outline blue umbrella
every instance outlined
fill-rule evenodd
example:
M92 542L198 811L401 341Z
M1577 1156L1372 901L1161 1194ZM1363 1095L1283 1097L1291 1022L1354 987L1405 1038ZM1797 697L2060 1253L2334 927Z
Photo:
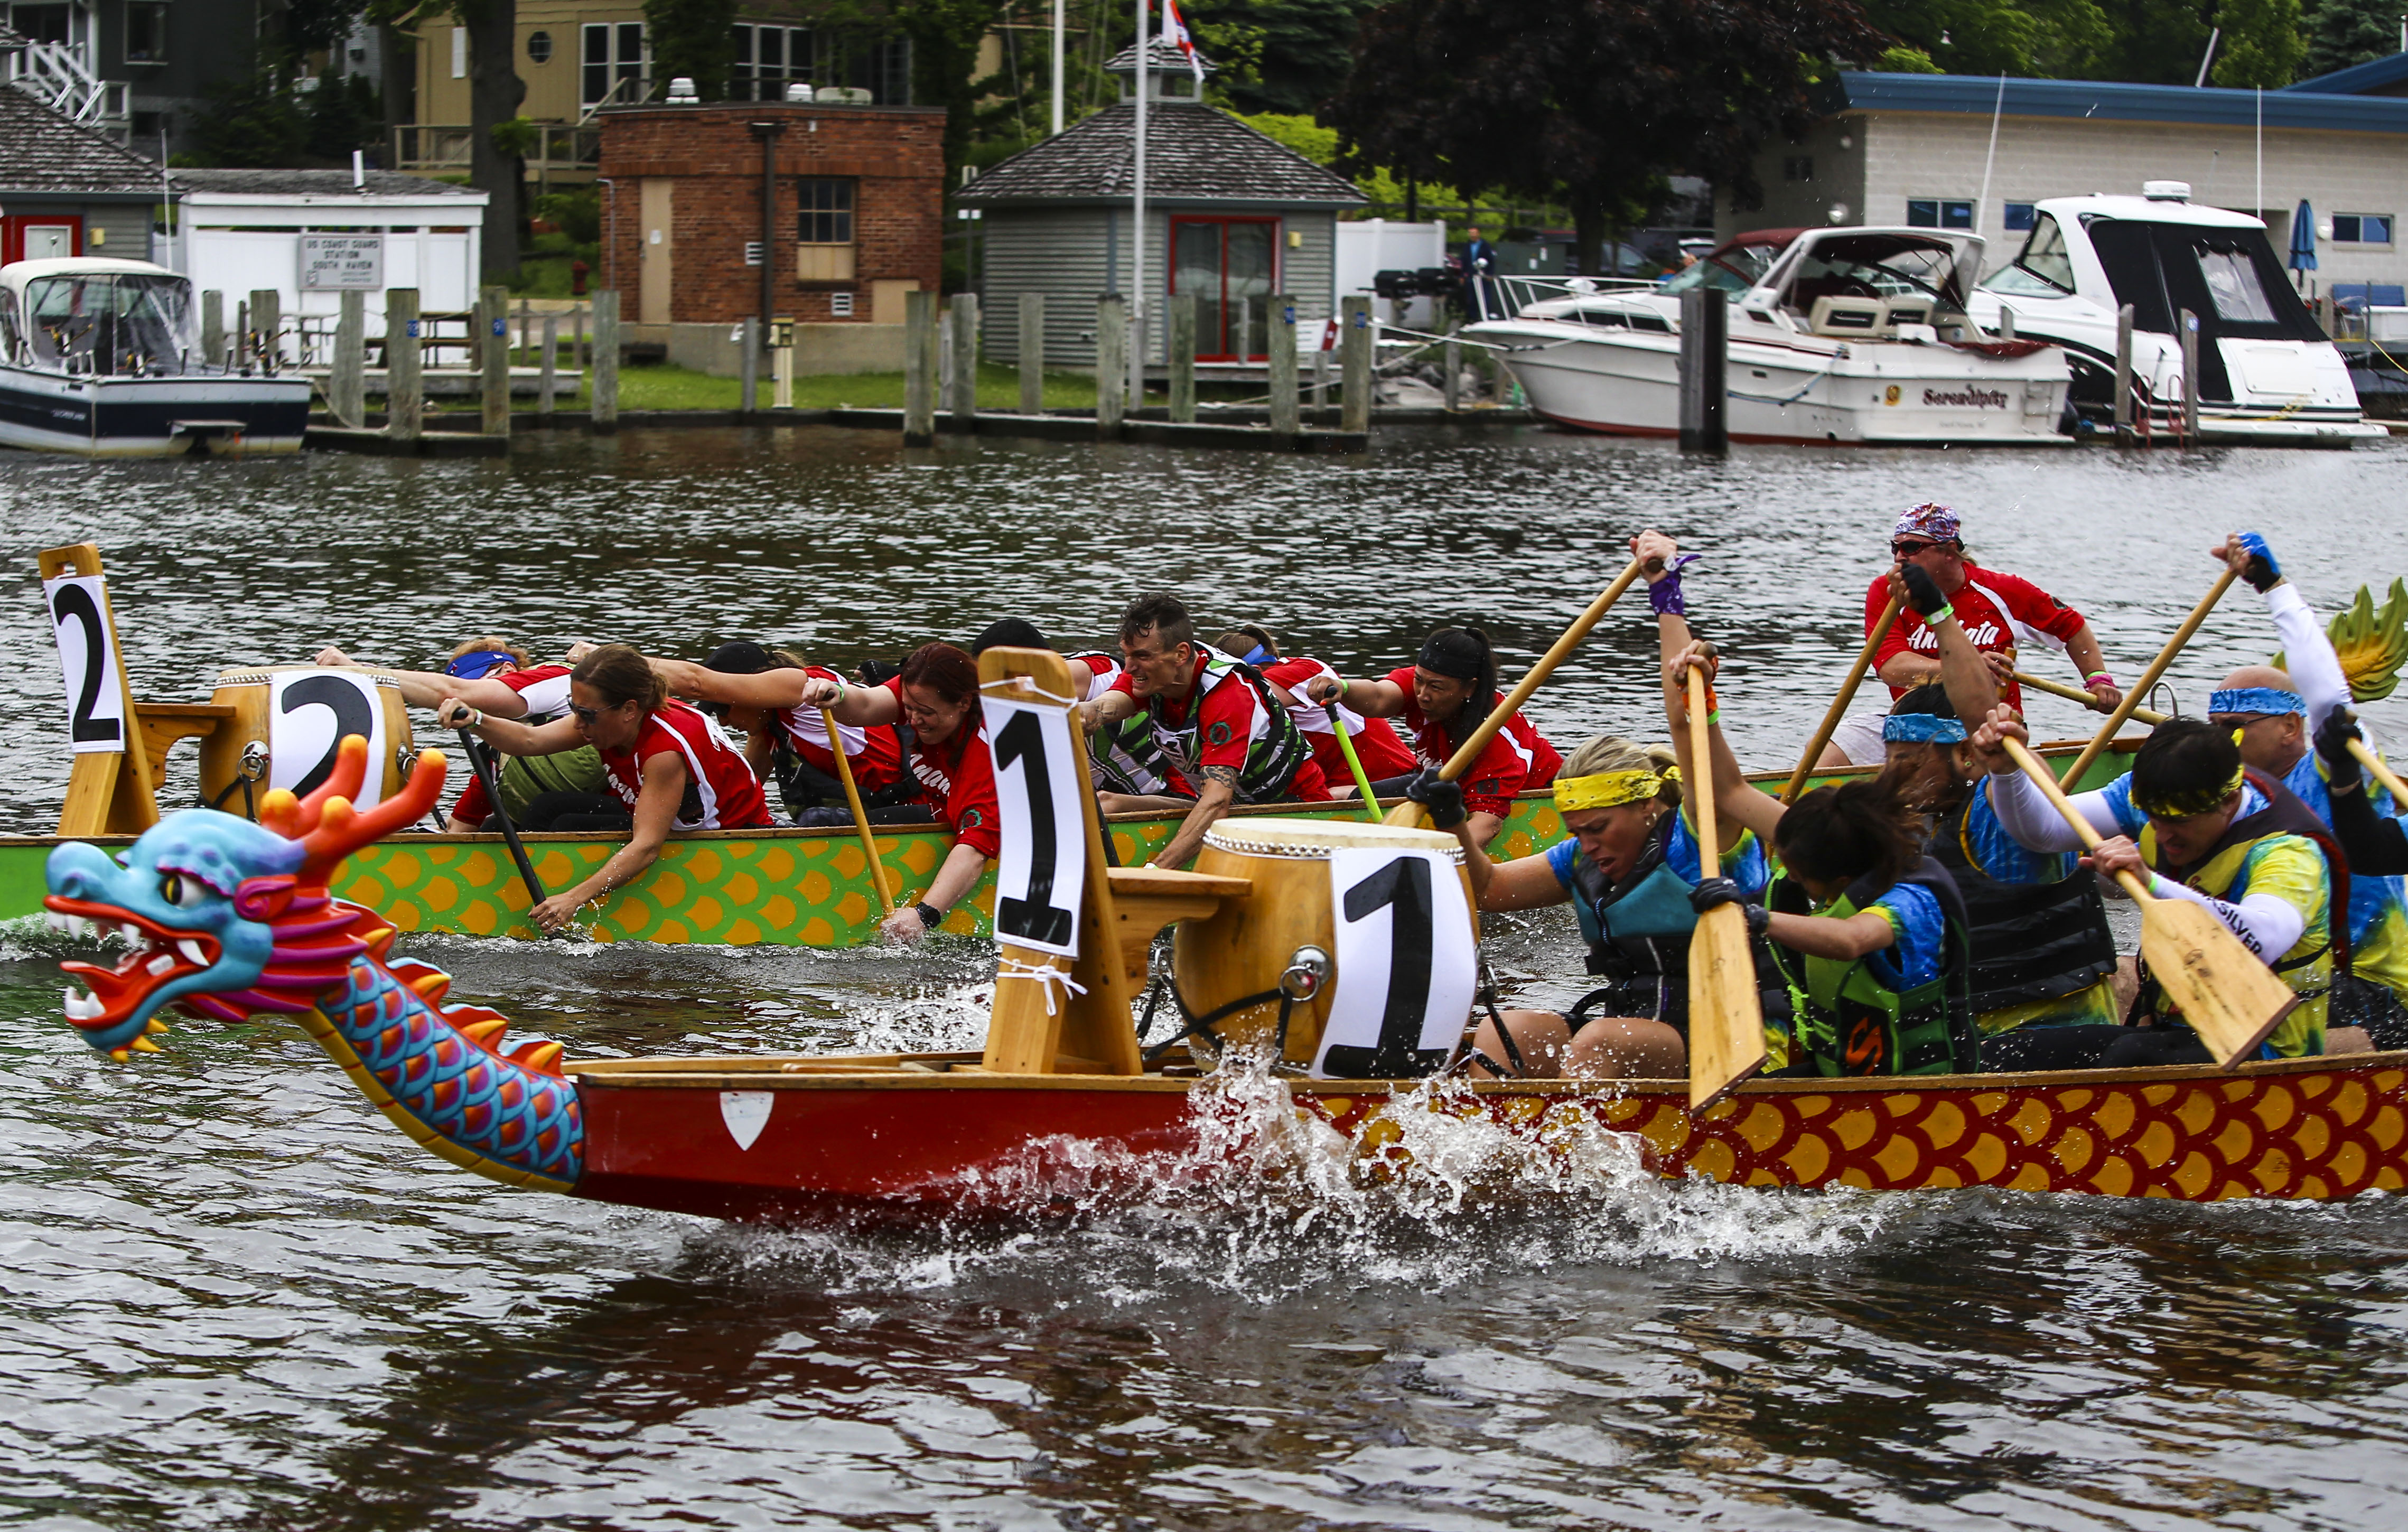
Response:
M2300 202L2293 217L2287 265L2293 271L2315 271L2317 267L2314 215L2309 202L2303 198Z

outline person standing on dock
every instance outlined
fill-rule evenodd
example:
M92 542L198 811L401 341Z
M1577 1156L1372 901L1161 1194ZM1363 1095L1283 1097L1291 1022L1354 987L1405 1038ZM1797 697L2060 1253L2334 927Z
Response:
M897 675L879 686L854 686L839 678L815 676L807 682L800 701L803 709L831 710L841 727L883 728L904 720L913 730L908 766L922 787L919 800L948 824L955 840L922 899L883 917L881 937L891 942L913 942L936 928L948 911L969 893L1001 848L1000 826L993 762L984 726L976 661L950 644L929 643L911 652Z
M1472 321L1508 317L1494 296L1493 279L1498 257L1496 247L1484 238L1478 224L1467 228L1467 240L1461 255L1461 273L1463 291L1463 307Z
M1123 615L1120 633L1125 670L1110 690L1082 705L1082 724L1092 732L1140 715L1148 720L1173 777L1168 790L1174 801L1193 800L1181 825L1152 865L1179 869L1198 851L1205 832L1235 806L1287 801L1326 802L1331 798L1325 778L1294 719L1255 668L1197 640L1188 608L1168 594L1144 594L1132 601Z
M1499 703L1497 661L1485 633L1476 627L1436 629L1425 641L1416 663L1373 680L1318 678L1306 686L1310 701L1325 706L1340 702L1370 718L1401 718L1413 741L1416 760L1422 767L1440 768ZM1476 762L1461 775L1474 839L1483 846L1501 829L1517 794L1551 786L1561 766L1560 756L1525 714L1517 711L1493 737Z
M2021 712L2022 695L2014 677L2018 652L2028 642L2061 651L2072 659L2099 712L2112 712L2123 696L2105 666L2103 651L2083 615L2028 581L1980 566L1965 553L1959 515L1947 506L1926 502L1901 514L1892 532L1893 570L1874 579L1866 594L1864 633L1870 637L1892 598L1891 573L1911 564L1930 574L1971 643L1988 660L2004 703ZM1875 669L1895 700L1912 687L1941 679L1937 637L1920 615L1911 608L1901 609L1875 653ZM1877 764L1884 760L1878 715L1855 715L1842 722L1817 765L1819 768Z
M2333 795L2346 780L2355 791L2361 773L2354 758L2340 772L2311 751L2309 742L2352 702L2351 683L2323 623L2282 571L2265 537L2255 532L2235 532L2211 552L2263 595L2280 637L2288 671L2258 665L2235 669L2211 693L2207 714L2212 724L2231 734L2247 766L2276 780L2337 833ZM2328 1052L2408 1046L2408 909L2399 876L2371 876L2352 861L2347 889L2346 969L2334 976L2328 1019ZM2363 790L2377 817L2394 818L2401 809L2379 784L2366 783Z

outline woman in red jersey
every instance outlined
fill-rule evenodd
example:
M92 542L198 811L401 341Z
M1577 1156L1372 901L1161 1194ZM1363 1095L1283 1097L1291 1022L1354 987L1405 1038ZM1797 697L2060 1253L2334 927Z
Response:
M715 714L747 736L746 758L765 782L777 781L797 825L836 825L853 823L831 740L821 710L802 705L804 691L813 678L844 683L840 672L752 642L724 644L702 663L648 657L673 695L695 700L703 711ZM839 723L838 731L851 772L867 808L880 808L917 798L916 787L904 771L902 742L894 727L860 727Z
M536 727L490 716L459 697L445 697L437 711L446 728L474 728L496 750L514 756L544 755L592 744L602 757L608 790L624 806L624 814L572 815L534 828L627 830L631 838L604 866L573 888L545 899L531 913L547 931L565 928L580 907L631 881L656 860L668 835L701 830L769 827L771 822L758 779L710 719L667 696L666 686L638 651L617 643L594 650L572 669L567 718Z

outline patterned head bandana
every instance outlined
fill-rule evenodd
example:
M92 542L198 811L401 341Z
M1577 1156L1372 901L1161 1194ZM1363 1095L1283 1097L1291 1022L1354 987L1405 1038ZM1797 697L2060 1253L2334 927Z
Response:
M2215 810L2245 783L2245 767L2237 767L2224 786L2204 792L2175 793L2145 797L2136 789L2132 795L2132 801L2148 818L2168 821L2186 819Z
M1957 719L1928 713L1894 713L1885 717L1883 725L1883 739L1886 742L1961 744L1969 737L1966 728Z
M1601 809L1656 797L1667 783L1680 781L1678 767L1669 767L1660 774L1649 769L1629 769L1591 774L1573 778L1559 778L1554 782L1553 793L1558 812Z
M2215 689L2211 692L2208 711L2210 715L2241 714L2282 715L2306 713L2304 698L2298 693L2272 687Z
M1938 503L1924 503L1903 513L1894 526L1892 537L1917 537L1940 543L1961 543L1961 526L1959 518L1953 508Z

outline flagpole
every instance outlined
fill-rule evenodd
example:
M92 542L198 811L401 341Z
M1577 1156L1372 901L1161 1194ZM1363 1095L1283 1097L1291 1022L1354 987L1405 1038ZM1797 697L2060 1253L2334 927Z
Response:
M1137 103L1135 123L1132 251L1133 291L1131 295L1128 408L1133 412L1143 407L1147 315L1145 195L1148 102L1150 92L1149 15L1151 0L1135 0Z
M1051 133L1058 136L1064 129L1066 43L1066 0L1054 0L1052 48L1052 117Z

